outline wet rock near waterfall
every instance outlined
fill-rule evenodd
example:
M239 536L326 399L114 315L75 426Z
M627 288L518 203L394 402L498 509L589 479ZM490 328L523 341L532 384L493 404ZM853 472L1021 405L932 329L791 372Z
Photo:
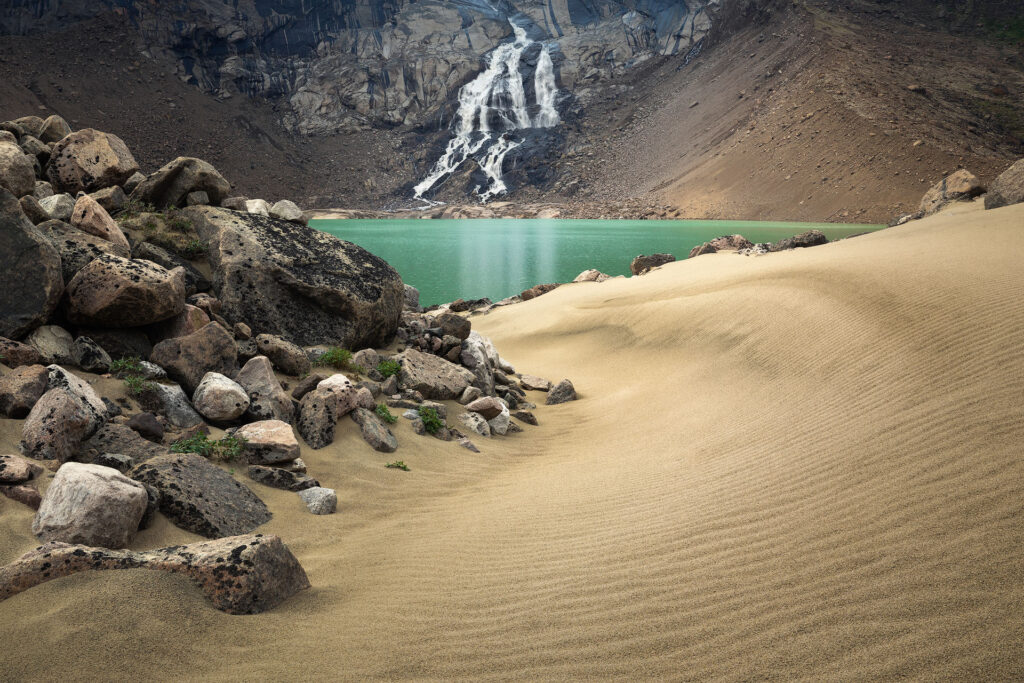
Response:
M130 473L131 479L152 486L160 493L160 511L177 526L208 538L219 538L248 532L270 520L271 514L264 503L251 491L226 472L199 455L186 453L159 456L137 466Z
M384 261L361 248L300 224L210 207L190 207L180 212L193 221L200 238L209 245L208 255L214 282L224 317L231 321L244 321L260 333L278 335L298 345L330 344L353 348L382 346L390 342L398 326L404 299L404 287L397 273Z

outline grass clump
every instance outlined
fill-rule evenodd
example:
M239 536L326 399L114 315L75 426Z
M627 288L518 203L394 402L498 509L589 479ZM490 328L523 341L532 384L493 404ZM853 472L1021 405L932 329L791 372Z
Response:
M426 406L421 406L418 410L419 416L422 421L427 432L431 434L436 434L444 427L444 423L438 415L434 408Z
M387 378L398 374L401 370L401 366L399 362L392 359L386 359L381 361L380 361L377 367L378 372L386 379Z
M197 238L186 242L180 251L182 256L189 260L195 260L207 253L208 246L206 242L205 242Z
M128 356L113 361L110 366L110 372L115 375L130 374L139 375L144 371L141 365L141 358L134 356Z
M226 462L231 462L240 458L244 449L245 439L231 435L225 437L219 440L211 440L206 433L198 433L190 437L175 442L170 449L173 453L194 453L210 459Z
M397 417L391 413L387 406L383 403L378 403L375 410L376 415L388 424L393 424L397 421Z
M156 208L152 204L141 201L137 199L129 198L126 202L118 217L129 218L135 218L144 213L156 213Z
M314 365L332 367L338 369L347 370L353 372L364 372L363 368L352 363L352 359L353 355L351 351L340 347L331 347L313 363Z
M128 394L137 397L154 389L154 383L138 375L130 374L122 377Z
M399 469L405 471L410 471L410 468L402 461L397 461L388 463L384 467L389 468Z

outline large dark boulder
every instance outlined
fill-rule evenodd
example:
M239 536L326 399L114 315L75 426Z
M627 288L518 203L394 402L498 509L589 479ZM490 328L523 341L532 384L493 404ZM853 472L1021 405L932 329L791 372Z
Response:
M379 347L389 342L397 329L403 304L404 286L398 274L389 264L359 247L303 225L224 209L197 206L184 209L181 213L191 218L202 240L208 243L215 290L222 305L222 314L231 322L244 322L260 333L276 334L302 346L321 344L341 345L350 348Z
M270 520L271 514L264 503L249 489L235 480L226 472L199 455L187 453L154 457L130 471L131 478L154 487L160 493L160 511L179 527L208 538L218 538L249 532Z
M132 260L109 254L96 258L80 270L67 285L68 319L75 324L118 328L137 327L165 320L181 313L185 305L184 271L179 269L169 271L159 265L143 260Z
M84 129L68 135L55 144L46 169L47 178L57 192L66 192L74 195L81 191L91 192L115 185L121 185L139 170L139 166L124 142L118 136L91 129Z
M60 255L47 238L24 216L18 200L5 189L0 188L0 336L19 339L46 322L57 306L64 289Z
M784 239L772 244L770 250L775 252L799 248L805 248L827 244L829 239L819 230L810 230L788 238Z
M131 194L131 199L150 204L160 209L170 206L183 207L187 205L187 196L194 192L205 192L211 204L218 205L227 197L230 191L230 185L212 165L199 159L187 157L178 157L165 165L137 186Z

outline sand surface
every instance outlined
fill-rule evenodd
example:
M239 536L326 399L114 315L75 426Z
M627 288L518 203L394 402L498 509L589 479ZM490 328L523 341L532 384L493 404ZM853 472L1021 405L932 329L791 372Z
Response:
M481 442L481 455L413 434L404 420L397 434L409 473L387 469L346 421L333 447L303 455L314 475L340 493L339 515L309 516L296 495L252 485L275 512L265 531L282 535L308 571L313 588L268 614L244 618L217 613L183 578L141 571L81 575L41 585L0 604L0 678L297 680L650 678L667 679L1024 679L1024 205L987 212L968 207L909 225L813 249L750 258L721 253L671 265L641 278L574 285L473 321L524 372L574 380L583 400L536 411L543 426L506 439ZM34 547L28 510L0 497L0 563ZM135 546L152 547L194 539L161 519ZM10 450L18 430L0 420L0 449Z

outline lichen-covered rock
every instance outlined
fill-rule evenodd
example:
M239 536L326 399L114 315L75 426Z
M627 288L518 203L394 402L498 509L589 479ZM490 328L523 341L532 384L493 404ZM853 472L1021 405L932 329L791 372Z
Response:
M550 389L546 397L545 403L548 405L554 405L576 400L577 396L573 385L569 379L563 379L560 383Z
M120 228L103 207L88 195L81 195L74 205L70 222L72 226L82 231L100 238L126 250L130 250L130 245Z
M257 465L250 465L247 470L249 478L265 486L295 492L319 486L319 482L306 474L295 472L279 467L272 467Z
M230 321L243 321L262 333L279 335L298 345L339 344L347 348L383 346L391 340L397 328L403 302L403 285L397 273L387 263L359 247L303 225L211 207L191 207L181 212L192 220L200 236L210 246L208 254L214 277L214 287L223 307L223 315Z
M46 391L49 383L49 373L46 367L39 365L21 366L9 374L0 376L0 416L7 418L22 419L28 415L33 407Z
M16 144L5 141L0 141L0 188L7 190L17 198L30 194L34 191L36 179L34 165L30 157Z
M83 129L66 136L54 145L46 171L48 179L57 191L75 194L82 191L91 192L115 185L121 185L140 169L123 141L115 135L90 129Z
M151 262L127 259L112 255L102 255L81 269L67 286L68 319L77 324L119 328L141 326L165 320L180 313L185 305L184 273L180 270L169 271Z
M73 348L73 355L75 363L78 367L87 372L98 373L108 373L112 360L107 352L90 338L82 336L75 340Z
M148 203L160 209L170 206L184 207L188 204L187 198L190 193L201 191L206 193L209 203L218 206L230 191L230 183L221 176L212 165L200 159L188 157L179 157L169 162L138 185L131 193L131 200Z
M256 336L255 341L258 352L269 359L275 368L290 376L301 376L311 371L311 363L305 352L298 346L277 335L261 334Z
M141 552L125 550L111 550L56 542L48 543L24 555L14 562L0 569L0 601L44 582L84 571L122 569L152 569L185 575L192 579L216 608L229 614L257 614L271 609L311 585L299 562L278 537L258 534L229 537L213 541Z
M188 336L198 331L212 321L205 311L189 304L185 304L184 310L177 315L155 324L148 326L147 331L151 340L158 343L166 339Z
M186 428L203 424L203 418L195 411L182 387L176 384L154 383L147 393L147 398L151 397L155 405L151 408L147 405L147 409L153 409L165 417L171 425L181 428Z
M253 420L279 420L291 423L294 418L294 405L275 376L270 360L264 356L256 356L247 361L234 380L243 387L249 396L250 404L246 412L247 418Z
M993 209L1024 202L1024 158L1012 165L993 181L985 198L984 209Z
M338 419L338 401L335 393L327 389L314 389L303 396L300 402L297 424L297 430L307 445L314 449L323 448L333 443Z
M87 336L97 343L114 359L131 358L147 359L152 351L152 345L144 331L137 328L118 328L78 327L79 335ZM139 361L146 370L141 373L146 379L161 377L166 377L165 373L155 365L145 360Z
M299 492L299 496L306 505L310 512L315 515L321 515L334 514L337 508L337 497L336 493L333 489L320 487L313 487Z
M265 504L249 489L232 478L229 474L198 455L186 453L155 457L135 467L130 474L132 479L152 486L160 493L160 511L179 527L208 538L216 538L248 532L271 519L271 515Z
M20 446L23 454L36 459L52 459L63 463L72 457L84 440L92 436L107 420L107 409L102 400L86 382L55 364L48 368L48 389L32 408L22 427L22 440Z
M922 199L920 205L920 211L926 216L935 213L951 202L968 200L978 196L985 192L985 188L979 179L965 169L959 169L945 178L928 190Z
M192 395L207 372L216 372L231 378L239 374L237 363L237 352L232 335L216 322L207 325L190 335L168 339L159 343L154 347L149 360L166 370L170 378L182 385L186 392Z
M60 253L63 282L70 282L80 270L94 260L104 255L112 255L124 258L130 256L127 249L77 229L60 220L47 220L36 227Z
M161 444L150 441L128 425L112 423L107 423L92 436L80 445L76 459L86 462L97 462L97 457L106 453L118 453L130 458L136 465L158 456L170 454L169 449Z
M60 255L49 241L25 216L17 199L5 189L0 188L0 271L0 336L18 340L45 322L56 309L65 288L61 272Z
M397 450L398 442L392 433L379 417L372 411L362 407L358 407L350 413L351 417L360 427L362 437L374 450L385 453L391 453Z
M226 422L234 420L242 416L250 405L250 400L247 392L242 386L222 374L214 372L210 372L205 375L193 394L192 404L198 412L208 419L214 422Z
M474 375L468 370L438 357L411 349L407 349L397 357L402 367L399 376L400 384L405 388L420 392L424 397L439 400L453 400L458 398L473 381Z
M265 420L243 426L234 432L234 436L244 440L243 451L249 464L258 465L269 465L293 461L300 456L300 447L290 424L279 420Z
M61 466L47 490L32 525L32 530L41 540L83 544L110 548L122 548L129 544L135 535L147 506L147 493L143 486L109 467L71 462Z
M185 271L185 284L186 294L191 297L197 293L206 291L211 287L211 283L198 269L185 259L161 247L148 242L140 242L133 247L132 257L140 259L144 259L158 264L169 270L180 267Z

